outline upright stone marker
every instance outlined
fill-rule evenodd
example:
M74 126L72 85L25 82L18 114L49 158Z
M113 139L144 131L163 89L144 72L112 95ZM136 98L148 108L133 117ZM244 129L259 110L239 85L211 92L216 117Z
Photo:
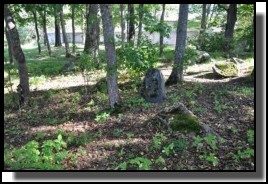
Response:
M144 79L140 89L141 95L147 102L156 103L160 103L166 98L165 83L163 76L160 70L152 68L147 71Z

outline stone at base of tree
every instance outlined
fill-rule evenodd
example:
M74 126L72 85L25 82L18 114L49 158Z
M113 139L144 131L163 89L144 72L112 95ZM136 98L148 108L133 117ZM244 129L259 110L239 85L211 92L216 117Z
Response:
M160 70L158 69L152 68L147 71L140 88L140 93L143 98L148 102L155 103L160 103L164 100L166 99L165 82L162 74Z
M203 51L201 51L198 57L197 62L198 63L202 64L200 63L206 63L211 61L211 57L210 56L207 52Z
M238 76L239 70L237 64L236 64L233 62L227 62L229 61L222 63L217 63L212 66L213 72L217 75L221 76L222 77L231 77Z
M156 116L157 119L166 127L170 128L172 122L169 121L169 119L172 114L174 115L183 114L193 118L195 121L194 120L194 125L195 125L193 131L196 131L197 129L196 123L198 122L198 125L199 123L201 129L203 130L206 135L211 134L216 136L218 140L221 140L221 138L219 134L217 133L210 127L206 124L200 121L185 105L179 102L178 103L170 107L167 107L161 110ZM192 130L193 126L190 127Z

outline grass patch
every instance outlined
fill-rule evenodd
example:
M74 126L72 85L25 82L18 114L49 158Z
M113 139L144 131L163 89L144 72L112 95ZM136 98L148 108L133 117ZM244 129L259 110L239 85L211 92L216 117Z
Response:
M232 93L236 95L243 96L253 96L254 94L254 88L250 87L246 87L242 86L243 87L239 87L235 89L235 90L230 93Z

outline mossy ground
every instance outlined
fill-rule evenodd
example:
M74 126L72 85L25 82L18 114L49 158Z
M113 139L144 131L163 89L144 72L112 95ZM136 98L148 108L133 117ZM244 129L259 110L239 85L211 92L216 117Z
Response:
M220 71L221 69L221 75L228 77L233 76L237 76L238 72L238 68L237 65L231 62L227 62L223 63L218 63L214 65L217 67Z
M173 116L170 121L171 121L170 124L171 129L177 131L183 131L199 133L201 129L201 127L199 123L198 119L188 114L184 113L180 113Z

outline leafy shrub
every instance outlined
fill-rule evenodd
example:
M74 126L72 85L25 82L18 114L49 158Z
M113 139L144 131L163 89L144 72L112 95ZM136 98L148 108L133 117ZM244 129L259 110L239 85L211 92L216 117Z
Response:
M159 134L160 133L156 134L153 138L152 143L152 148L158 149L162 148L161 147L162 142L166 140L166 136L163 135L163 133Z
M151 165L152 163L149 159L142 157L136 157L135 159L131 159L129 162L129 163L134 165L138 165L138 170L149 170L151 169Z
M203 35L202 39L203 39L203 50L207 52L223 51L223 48L225 48L226 42L225 38L224 37L224 33L222 32L214 32L213 30L209 30L209 28ZM199 39L200 39L199 35L193 38L194 39L189 40L189 43L193 45L199 50L201 50L199 44Z
M97 122L101 122L102 123L106 121L110 115L110 113L104 112L97 114L95 119Z
M31 141L26 144L26 145L19 149L13 149L10 153L5 150L5 154L4 158L5 164L9 166L13 169L30 169L53 170L59 170L64 168L61 164L63 164L64 159L71 156L71 154L66 151L67 145L63 140L61 135L58 135L57 139L55 140L48 140L43 142L42 146L39 146L39 143L35 141Z
M126 69L130 74L131 78L135 79L140 77L150 68L155 67L158 60L158 49L155 44L152 43L148 38L144 37L142 37L141 42L139 47L134 47L130 44L126 44L124 48L121 48L117 49L117 55L119 67L122 69Z

